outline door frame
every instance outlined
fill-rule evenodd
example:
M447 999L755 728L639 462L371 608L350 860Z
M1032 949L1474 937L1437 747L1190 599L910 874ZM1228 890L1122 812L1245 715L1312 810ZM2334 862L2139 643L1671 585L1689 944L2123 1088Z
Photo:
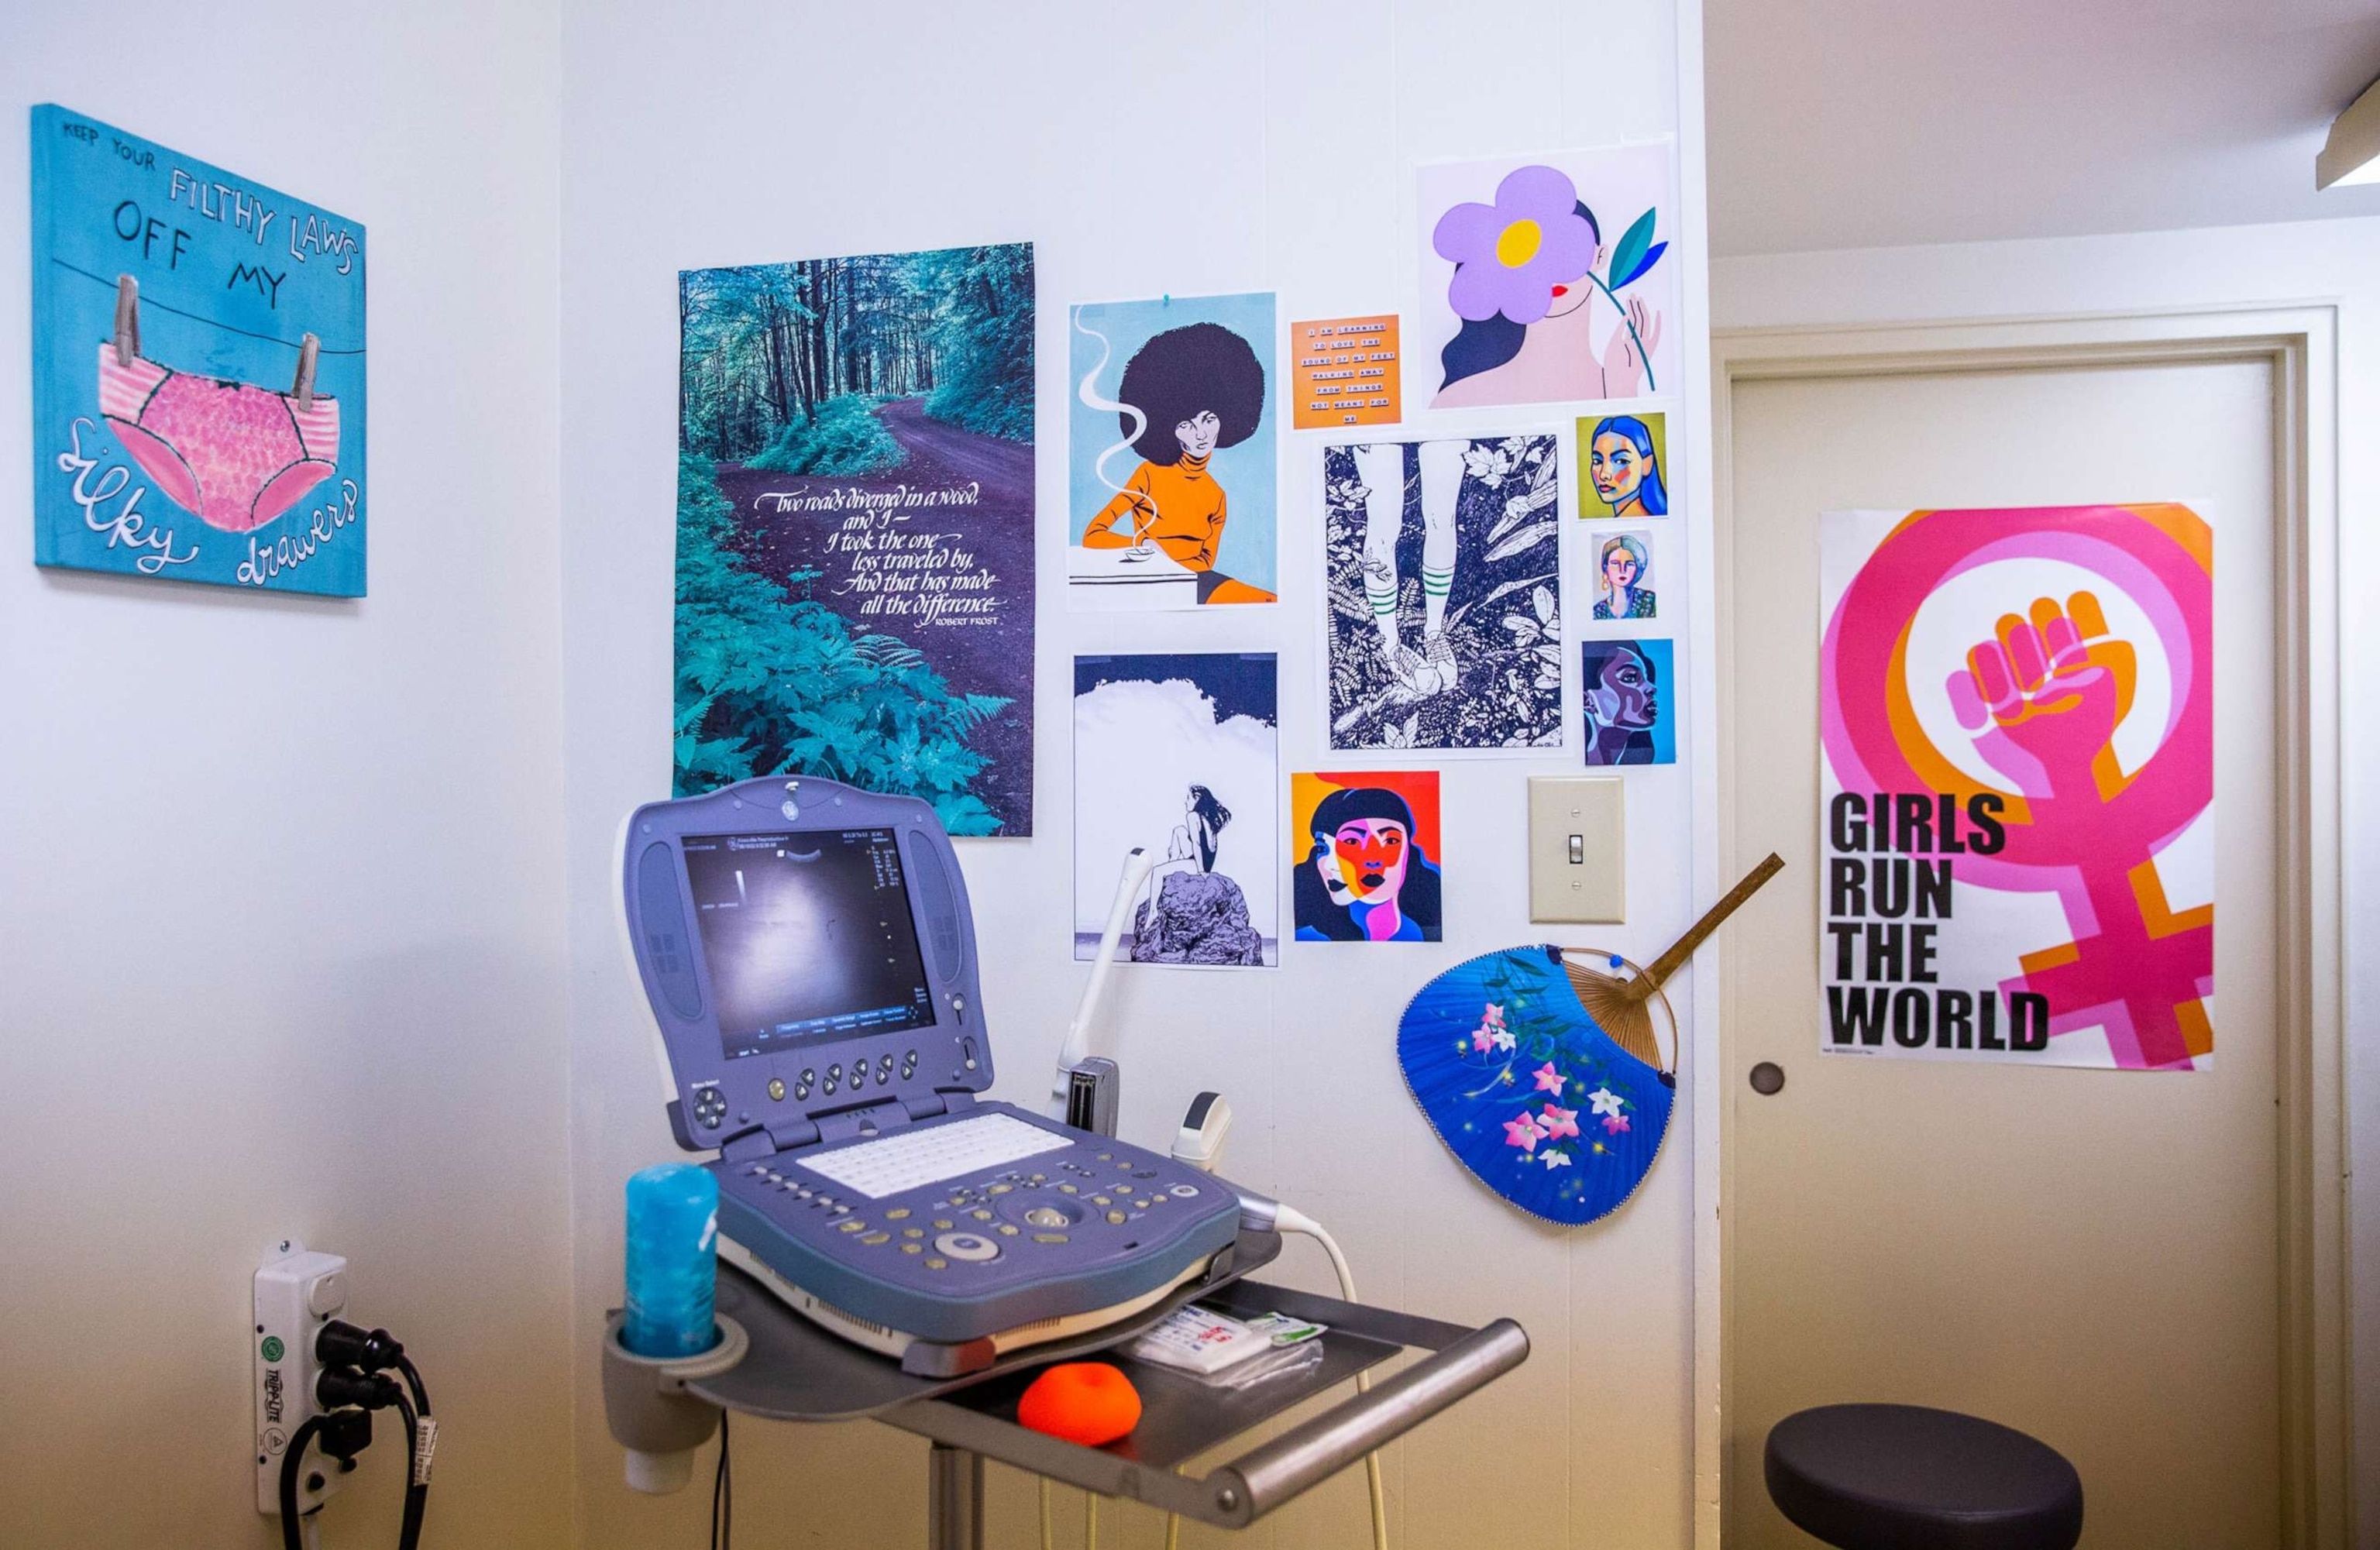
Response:
M2278 1095L2281 1483L2284 1543L2294 1550L2349 1546L2353 1530L2350 1428L2349 1260L2344 1049L2343 902L2338 531L2337 303L2304 303L2001 319L1714 331L1712 387L1714 636L1718 769L1728 794L1739 771L1731 731L1733 398L1737 383L1925 372L1961 373L2204 361L2261 361L2273 368L2276 503L2284 539L2277 556L2277 704L2283 745L2278 771L2282 1025L2277 1030ZM1759 1464L1729 1460L1725 1430L1731 1371L1732 1088L1740 1001L1723 936L1717 963L1721 1016L1694 1022L1693 1092L1695 1145L1694 1539L1699 1550L1719 1544L1728 1469ZM1746 866L1730 793L1716 802L1720 878L1736 877Z

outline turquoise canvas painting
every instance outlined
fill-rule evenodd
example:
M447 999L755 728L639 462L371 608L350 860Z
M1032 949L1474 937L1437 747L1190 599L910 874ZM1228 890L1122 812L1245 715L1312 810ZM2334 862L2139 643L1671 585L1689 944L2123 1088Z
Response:
M52 103L31 112L34 552L40 565L273 591L361 598L366 588L366 247L362 224L263 184Z

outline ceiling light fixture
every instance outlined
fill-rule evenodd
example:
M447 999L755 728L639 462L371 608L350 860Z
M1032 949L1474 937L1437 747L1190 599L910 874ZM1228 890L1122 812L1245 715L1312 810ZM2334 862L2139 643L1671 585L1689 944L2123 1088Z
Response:
M2316 161L2316 188L2380 183L2380 82L2375 82L2334 121L2325 145Z

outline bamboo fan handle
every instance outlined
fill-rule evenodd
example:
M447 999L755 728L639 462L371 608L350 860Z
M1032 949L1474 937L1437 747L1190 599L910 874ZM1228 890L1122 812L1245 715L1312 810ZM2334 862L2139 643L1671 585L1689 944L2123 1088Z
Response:
M1728 917L1785 866L1780 857L1772 852L1706 912L1680 939L1656 960L1643 974L1628 984L1626 990L1633 999L1642 999L1665 982L1691 954L1700 947Z

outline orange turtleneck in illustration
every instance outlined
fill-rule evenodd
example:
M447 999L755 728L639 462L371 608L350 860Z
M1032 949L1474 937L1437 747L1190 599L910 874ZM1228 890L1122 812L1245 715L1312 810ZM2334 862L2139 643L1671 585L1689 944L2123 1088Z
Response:
M1087 549L1121 549L1153 543L1196 576L1199 604L1261 603L1276 601L1274 593L1231 577L1216 569L1229 512L1228 495L1208 466L1214 453L1253 435L1263 415L1263 370L1246 342L1215 323L1196 323L1156 336L1133 358L1123 380L1123 429L1143 458L1120 491L1088 521L1080 541Z

